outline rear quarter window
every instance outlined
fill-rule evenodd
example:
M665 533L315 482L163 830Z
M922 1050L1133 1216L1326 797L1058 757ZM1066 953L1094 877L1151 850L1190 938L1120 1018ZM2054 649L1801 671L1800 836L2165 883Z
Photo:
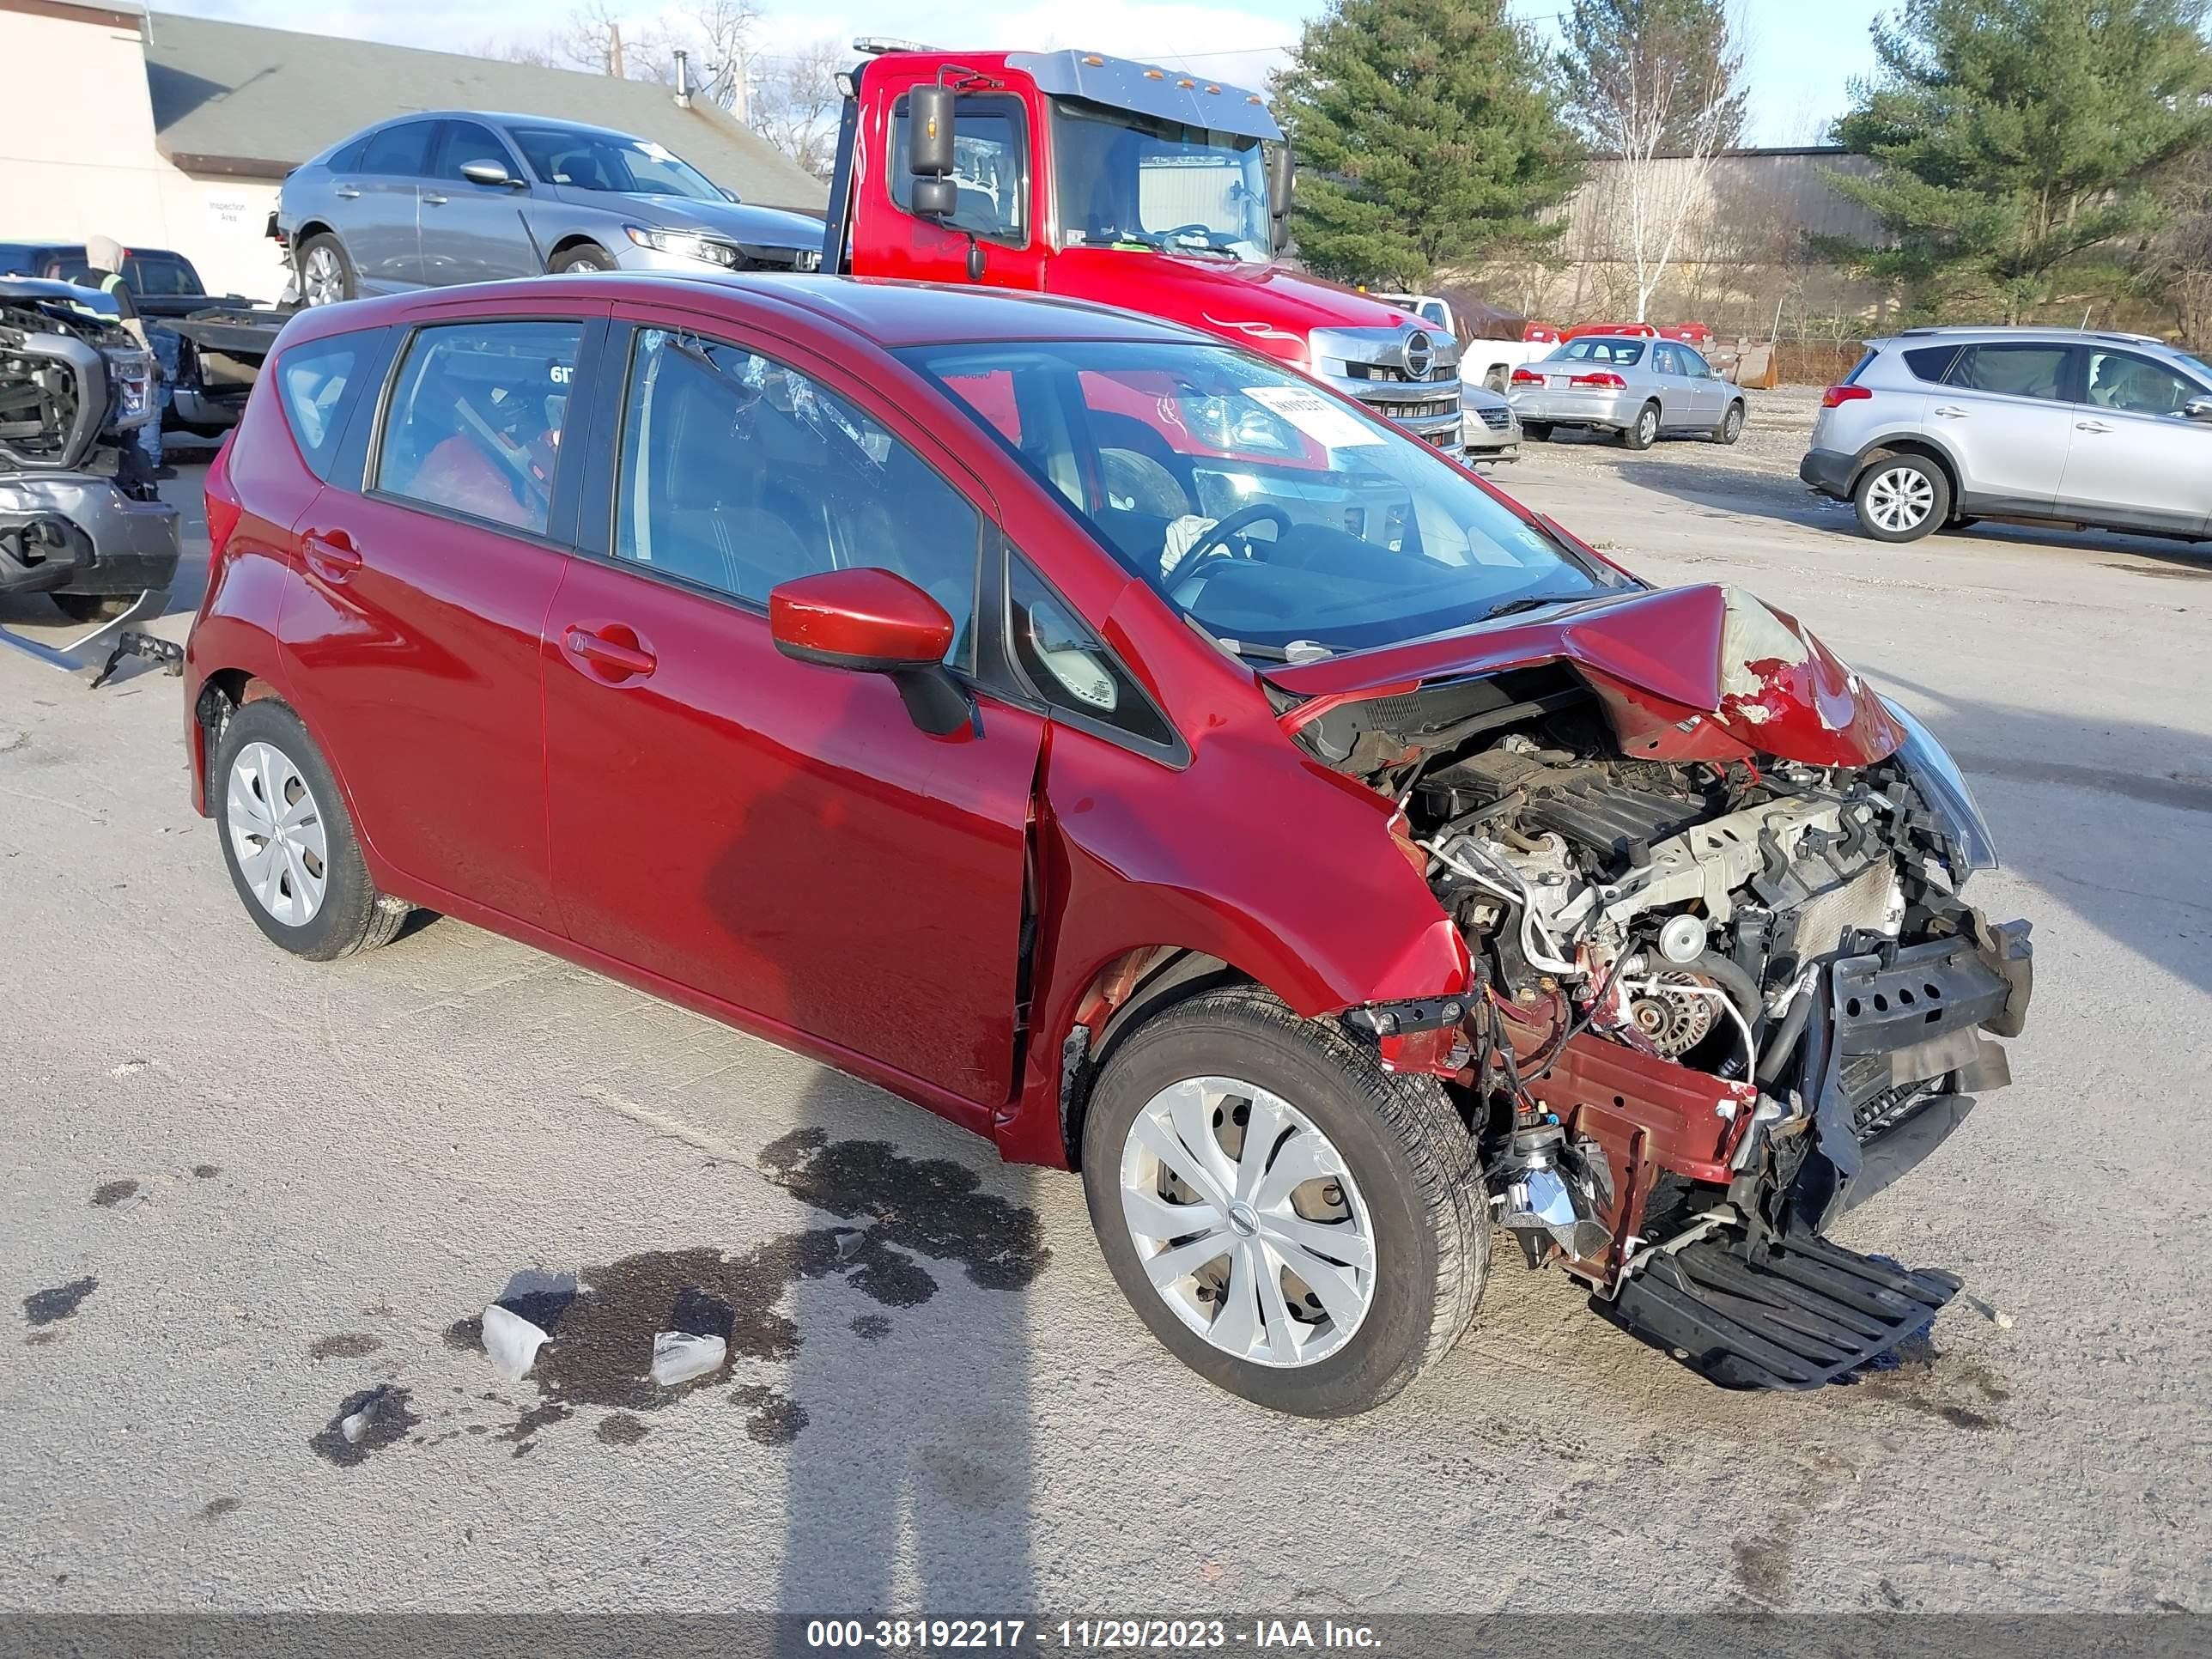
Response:
M1943 384L1961 348L1953 345L1912 349L1902 354L1905 362L1914 377L1924 382L1934 384Z
M309 466L318 477L327 482L370 352L370 336L343 335L308 343L287 350L279 360L275 377L281 405L292 434Z

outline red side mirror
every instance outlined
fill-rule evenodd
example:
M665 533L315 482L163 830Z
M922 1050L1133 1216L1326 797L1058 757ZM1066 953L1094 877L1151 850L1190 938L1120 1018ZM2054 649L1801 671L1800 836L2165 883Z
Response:
M901 576L880 568L835 569L794 579L775 586L769 596L772 639L781 653L801 661L861 672L888 673L938 665L951 646L955 626L947 613L927 592Z
M945 737L975 727L975 711L960 682L943 665L955 635L955 623L941 605L921 587L889 570L867 567L823 572L781 583L769 592L770 635L779 653L799 661L890 677L917 727L933 736Z

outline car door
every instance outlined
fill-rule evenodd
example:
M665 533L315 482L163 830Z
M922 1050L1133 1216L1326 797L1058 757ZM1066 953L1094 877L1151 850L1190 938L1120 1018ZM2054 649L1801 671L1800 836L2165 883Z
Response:
M1694 413L1694 399L1673 344L1655 342L1650 349L1650 370L1661 403L1662 423L1668 428L1690 424Z
M2212 525L2212 421L2191 418L2182 411L2191 400L2212 397L2212 390L2137 352L2089 346L2082 401L2072 406L2073 434L2058 495L2059 504L2113 525L2198 533Z
M1715 374L1708 363L1695 349L1678 343L1674 349L1691 396L1689 422L1699 426L1717 426L1726 409L1727 387Z
M418 222L420 191L440 124L432 118L398 122L373 134L363 149L358 173L338 181L333 191L340 203L337 228L363 293L390 293L421 285L422 280Z
M604 335L605 307L545 308L512 304L429 314L401 344L357 488L326 487L299 525L302 579L283 608L279 632L289 670L309 702L302 712L339 768L366 836L402 878L400 891L443 909L473 904L534 927L554 930L544 804L539 644L548 609L572 558L562 550L574 520L574 467L562 461L568 392Z
M1030 804L1044 730L1036 713L979 693L975 722L945 738L921 732L888 679L787 659L774 647L764 609L771 588L790 578L843 566L887 566L928 590L960 623L949 665L971 674L978 555L995 537L988 497L906 414L879 403L843 370L684 313L640 310L623 337L623 386L602 387L592 448L599 471L580 538L598 556L577 561L544 626L546 757L555 885L566 927L575 942L854 1068L941 1091L941 1106L978 1128L1012 1090Z
M1929 399L1926 420L1929 435L1948 447L1959 462L1962 504L1985 511L2045 508L2055 501L2072 440L2073 410L2068 394L2079 371L2074 347L2063 343L2022 341L1968 344L1960 350L1940 391Z
M473 121L443 120L427 179L418 193L422 282L432 286L529 276L541 274L545 266L527 230L521 210L527 192L515 185L485 185L466 179L461 168L471 162L493 162L519 184L524 175L505 143L488 127Z

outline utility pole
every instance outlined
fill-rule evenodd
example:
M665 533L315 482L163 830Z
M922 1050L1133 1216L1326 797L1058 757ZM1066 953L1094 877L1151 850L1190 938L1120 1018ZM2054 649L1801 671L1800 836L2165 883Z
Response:
M607 73L615 78L626 78L623 44L619 22L611 20L607 23L608 37L605 58Z

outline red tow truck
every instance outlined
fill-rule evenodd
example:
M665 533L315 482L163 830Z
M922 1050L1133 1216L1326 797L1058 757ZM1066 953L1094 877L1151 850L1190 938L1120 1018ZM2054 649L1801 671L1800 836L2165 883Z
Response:
M1218 334L1353 396L1419 436L1456 453L1462 424L1458 344L1449 333L1382 301L1292 270L1281 262L1292 191L1291 153L1260 94L1160 67L1085 52L957 52L858 43L864 59L850 72L828 210L823 270L848 274L1016 289L1107 304Z

